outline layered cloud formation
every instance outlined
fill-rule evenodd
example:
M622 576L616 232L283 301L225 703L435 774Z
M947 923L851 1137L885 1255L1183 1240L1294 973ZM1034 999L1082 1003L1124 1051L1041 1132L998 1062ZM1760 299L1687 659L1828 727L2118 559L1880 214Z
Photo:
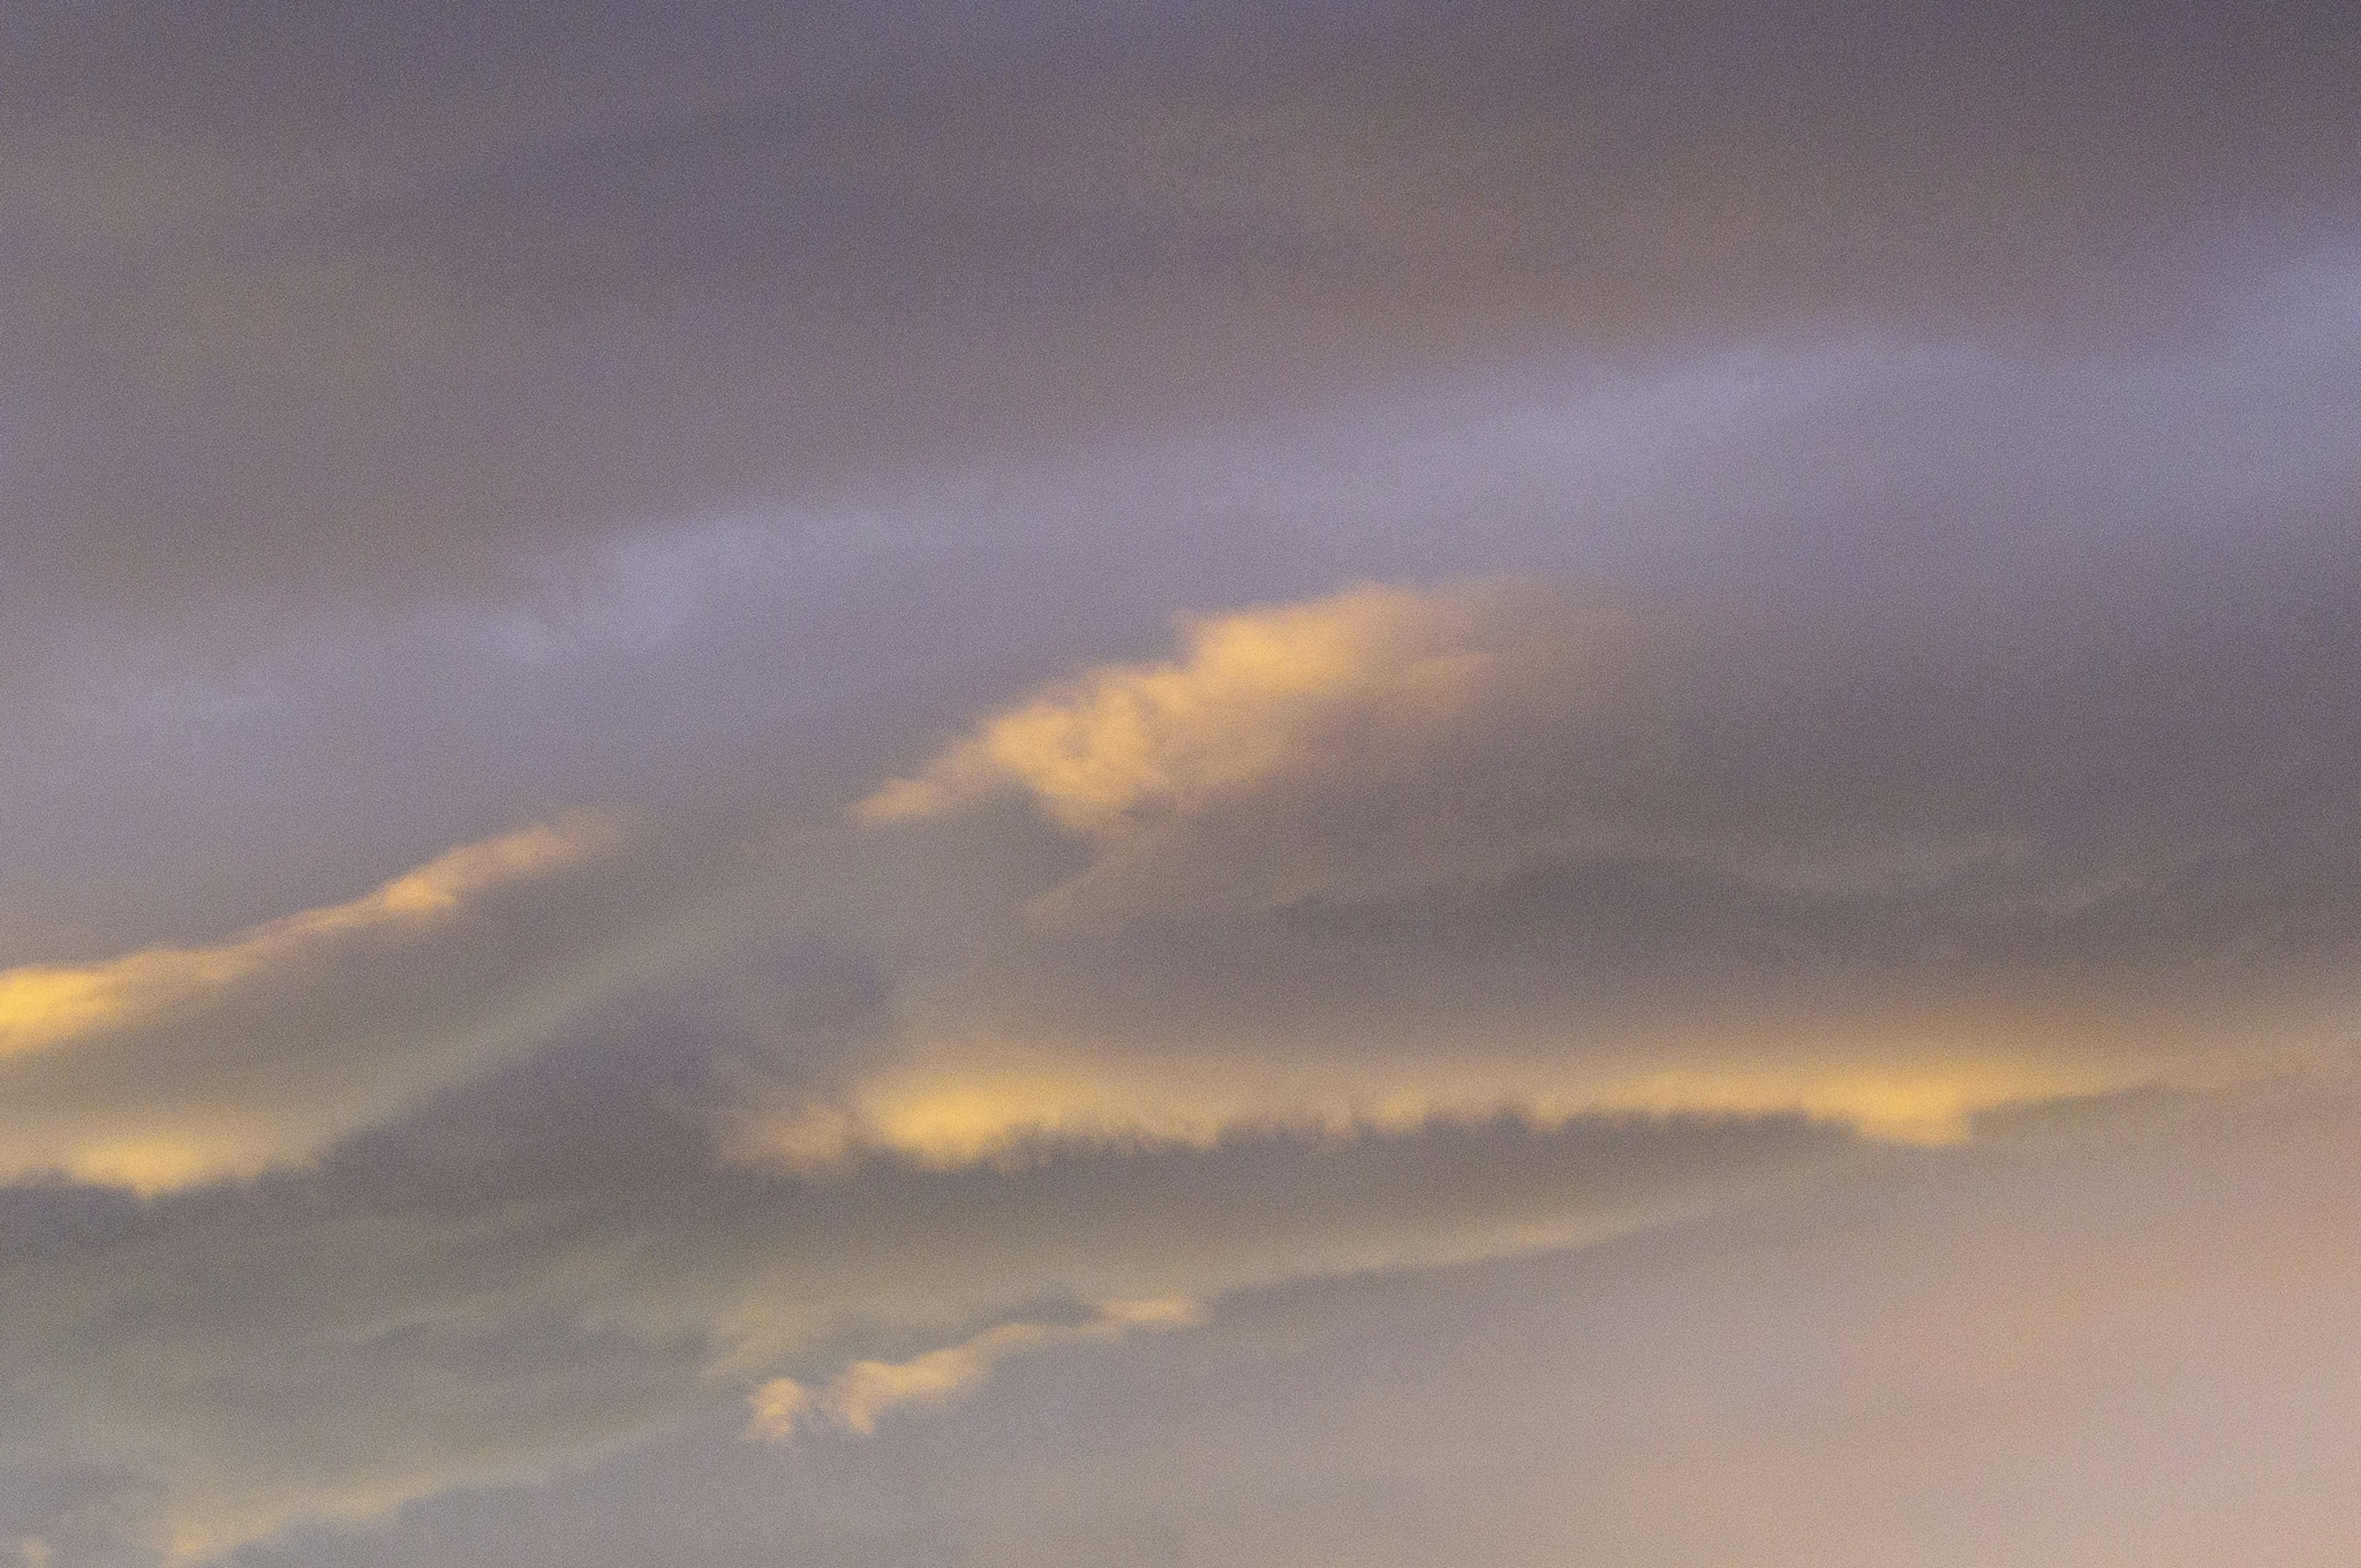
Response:
M1614 1234L1781 1173L1797 1174L1849 1157L1845 1139L1795 1123L1582 1124L1544 1135L1509 1123L1338 1142L1278 1135L1146 1155L1074 1151L1003 1172L932 1172L879 1160L813 1183L719 1166L697 1111L699 1055L678 1038L587 1042L445 1099L401 1131L361 1138L307 1175L188 1193L142 1207L72 1190L28 1189L9 1200L8 1324L0 1367L16 1395L7 1464L47 1475L25 1526L92 1552L145 1544L183 1559L205 1559L305 1517L367 1518L449 1486L532 1475L681 1419L717 1393L779 1410L789 1376L826 1420L857 1431L898 1400L978 1379L1006 1353L1149 1321L1139 1306L1076 1314L1070 1304L1220 1292L1300 1276L1465 1258Z
M1086 665L910 749L917 765L763 826L682 828L658 859L591 815L463 846L362 896L203 944L6 971L22 1186L8 1197L7 1358L27 1539L80 1555L215 1559L316 1519L369 1519L444 1490L585 1464L730 1398L758 1437L876 1434L1063 1346L1180 1319L1137 1306L1589 1243L1850 1177L1883 1146L1959 1143L2008 1107L2164 1085L2231 1095L2243 1080L2350 1069L2345 986L2351 649L2320 634L2350 582L2304 562L2302 534L2227 569L2170 568L2103 618L2069 581L1985 608L1762 609L1526 579L1433 589L1371 587L1185 621L1175 651Z
M903 1363L863 1360L851 1365L817 1395L790 1377L765 1382L751 1395L751 1435L775 1442L785 1441L814 1420L823 1420L863 1435L874 1433L879 1417L898 1405L939 1403L981 1383L1002 1360L1022 1352L1067 1341L1115 1338L1130 1330L1190 1326L1198 1316L1189 1302L1175 1299L1112 1303L1090 1319L1076 1323L1008 1322L961 1343L932 1351Z
M170 16L111 3L0 15L0 1552L36 1568L1283 1564L2319 1563L2353 1559L2355 954L2361 949L2361 33L2340 7L1466 5L372 7L267 2Z
M1991 1127L1980 1146L1916 1154L1605 1246L1408 1277L1368 1276L1232 1298L1201 1327L1012 1359L953 1404L889 1412L867 1439L815 1428L786 1445L741 1442L742 1409L662 1450L533 1488L422 1504L405 1534L303 1533L254 1562L389 1568L423 1540L443 1550L622 1568L659 1541L691 1541L707 1563L750 1568L790 1550L817 1564L922 1564L952 1549L990 1566L1144 1561L1280 1564L1312 1555L1532 1568L1595 1549L1652 1565L1710 1559L1867 1568L1903 1557L1941 1565L2245 1560L2286 1568L2333 1559L2349 1540L2354 1486L2340 1439L2361 1391L2343 1354L2356 1297L2351 1094L2305 1088Z
M1110 665L1001 712L854 809L876 831L943 817L1005 833L977 812L1014 795L1087 847L1084 869L1033 894L983 971L929 984L906 1017L918 1056L859 1087L850 1106L777 1128L779 1150L809 1158L866 1135L932 1158L975 1157L1045 1135L1215 1140L1228 1125L1407 1125L1438 1113L1801 1110L1906 1139L1959 1137L1973 1112L2007 1102L2349 1059L2332 1018L2346 995L2349 781L2335 760L2356 728L2347 657L2296 632L2246 627L2226 645L2184 581L2094 621L2070 587L2013 608L2004 636L1980 616L1904 609L1868 625L1735 614L1708 603L1593 605L1529 584L1425 595L1374 588L1193 624L1178 660ZM2261 985L2236 957L2267 939L2279 969ZM2262 734L2239 711L2262 688L2279 704ZM2206 740L2168 758L2169 735L2196 722ZM2009 636L2052 652L2036 666L2009 650Z

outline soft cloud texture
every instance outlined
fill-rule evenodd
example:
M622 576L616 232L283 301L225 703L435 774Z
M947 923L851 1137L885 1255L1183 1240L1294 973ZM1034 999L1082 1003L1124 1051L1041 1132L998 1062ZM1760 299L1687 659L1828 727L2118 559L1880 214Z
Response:
M748 1396L752 1411L748 1435L770 1441L785 1441L816 1417L863 1436L874 1433L879 1416L898 1405L940 1403L983 1382L1000 1361L1021 1352L1063 1342L1112 1339L1137 1329L1185 1327L1198 1321L1195 1308L1180 1300L1110 1303L1095 1318L1074 1323L1013 1322L1001 1325L961 1343L935 1350L904 1363L863 1359L849 1365L816 1394L789 1377L771 1380Z
M441 5L246 0L175 12L102 1L0 11L0 1541L34 1568L941 1564L1784 1565L2315 1564L2353 1560L2354 1087L2361 815L2361 36L2345 5L1428 4Z
M1454 630L1458 607L1397 589L1362 587L1325 600L1195 621L1187 628L1188 652L1175 662L1102 667L1071 691L1042 696L983 721L977 733L934 758L918 777L895 781L855 806L855 816L872 825L938 816L1001 789L1022 789L1060 827L1111 837L1141 821L1191 811L1225 795L1256 791L1334 760L1340 743L1382 757L1402 730L1422 738L1461 707L1488 656Z
M2335 5L2189 9L2081 0L2029 22L2017 8L1732 4L1687 14L1612 5L1119 8L1054 4L775 7L737 0L552 19L530 5L343 7L291 0L157 27L144 8L104 4L10 24L5 217L12 609L43 595L131 594L160 606L193 587L298 581L383 600L450 581L500 582L532 546L1019 455L1060 454L1141 429L1301 410L1350 390L1552 350L1687 345L1867 325L1924 341L2083 345L2178 331L2215 279L2256 275L2353 236L2354 38Z
M21 967L0 972L0 1056L12 1056L57 1046L221 990L258 972L302 964L341 940L432 927L457 916L464 901L514 881L550 873L608 847L613 829L593 818L555 826L544 826L459 849L352 902L285 917L210 947L151 950L82 968Z
M0 1167L17 1179L49 1172L148 1193L306 1160L369 1123L406 1109L436 1087L533 1047L584 994L600 988L584 971L615 943L634 898L595 883L618 857L619 828L598 816L581 815L459 848L353 901L280 918L208 946L155 948L82 967L25 966L0 972Z
M709 1135L703 1051L643 1022L451 1091L405 1124L355 1139L312 1169L135 1202L78 1188L19 1188L0 1207L10 1246L0 1274L0 1376L14 1393L0 1468L21 1499L0 1526L35 1531L104 1561L137 1560L142 1547L207 1559L307 1519L368 1519L440 1489L545 1475L784 1376L810 1390L829 1420L873 1419L894 1393L997 1362L1007 1351L1164 1321L1163 1309L1071 1305L1206 1298L1290 1277L1484 1256L1609 1235L1854 1157L1849 1139L1795 1121L1588 1122L1544 1133L1500 1122L1344 1141L1273 1135L1203 1150L1052 1150L1021 1168L941 1173L875 1157L815 1183L722 1165ZM294 1255L319 1261L282 1287L272 1272Z
M2343 1061L2352 854L2334 827L2356 803L2329 736L2361 736L2349 648L2325 637L2350 574L2293 583L2268 558L2225 568L2278 606L2277 622L2221 620L2199 559L2095 616L2070 582L1991 611L1897 606L1877 619L1813 610L1770 618L1690 600L1598 605L1532 582L1422 594L1370 589L1194 624L1179 660L1108 665L1005 710L859 808L873 832L1022 839L988 797L1015 791L1084 845L1084 869L1023 890L1023 913L957 971L914 975L899 1011L909 1059L868 1069L840 1097L774 1117L750 1143L806 1162L870 1142L943 1161L1008 1155L1036 1137L1217 1140L1224 1127L1268 1124L1338 1129L1508 1111L1543 1121L1595 1110L1804 1111L1911 1141L1962 1136L1976 1111L2017 1101ZM2236 957L2267 939L2277 956L2267 978Z
M2355 1253L2351 1082L2283 1084L2233 1097L2167 1098L1990 1126L1979 1146L1897 1155L1752 1203L1594 1248L1422 1274L1367 1274L1233 1298L1195 1331L1013 1360L960 1402L884 1422L864 1442L743 1443L744 1409L550 1486L442 1497L383 1534L305 1533L246 1559L258 1567L390 1568L408 1552L514 1550L524 1568L628 1568L661 1541L686 1541L714 1568L796 1561L827 1568L968 1560L991 1568L1146 1562L1269 1568L1312 1560L1536 1568L1601 1550L1641 1568L1728 1559L1781 1568L1879 1568L1901 1559L1949 1568L2239 1562L2299 1568L2337 1559L2351 1540L2355 1486L2343 1441L2361 1398L2345 1344L2361 1296Z

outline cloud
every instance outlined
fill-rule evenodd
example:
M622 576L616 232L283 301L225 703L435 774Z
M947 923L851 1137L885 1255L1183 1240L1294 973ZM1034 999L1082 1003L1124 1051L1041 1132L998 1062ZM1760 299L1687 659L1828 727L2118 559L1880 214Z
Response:
M300 1162L435 1088L535 1042L585 991L585 965L627 933L627 911L655 881L632 891L620 828L610 819L586 812L460 847L351 901L273 920L212 945L152 948L84 966L24 966L0 972L0 1168L18 1178L49 1172L149 1193Z
M635 1568L651 1541L689 1540L710 1568L904 1568L959 1558L993 1568L1165 1561L1268 1567L1326 1559L1541 1568L1605 1548L1637 1568L1729 1560L1777 1568L1872 1568L1904 1557L1945 1568L2046 1568L2059 1562L2254 1563L2289 1568L2350 1559L2357 1540L2347 1433L2361 1379L2345 1348L2361 1299L2353 1081L2349 1079L2059 1110L2017 1119L1967 1146L1891 1155L1601 1246L1417 1274L1370 1273L1250 1292L1215 1302L1191 1333L1141 1335L1094 1354L1015 1358L952 1404L886 1418L866 1442L744 1442L745 1406L544 1486L445 1495L368 1534L311 1530L250 1554L256 1568L393 1568L426 1553Z
M2341 5L1796 5L906 4L535 8L269 0L184 20L96 0L68 19L0 11L0 1541L76 1567L368 1552L315 1522L382 1521L394 1561L432 1561L407 1506L590 1466L624 1483L472 1558L692 1558L747 1525L747 1562L1650 1561L2047 1563L2075 1554L2253 1561L2290 1513L2310 1560L2349 1559L2350 1520L2305 1512L2350 1419L2336 1333L2351 1323L2350 1092L2312 1083L2238 1119L2252 1080L2352 1061L2361 896L2354 137L2361 38ZM703 1434L758 1501L700 1519L647 1455ZM1465 1287L1399 1275L1563 1246L1587 1252ZM1204 1302L1205 1332L1138 1335L1118 1303ZM1296 1321L1191 1357L1291 1290ZM863 1442L744 1443L749 1429L868 1431ZM584 798L630 809L486 839ZM1331 1330L1325 1302L1410 1303Z
M939 863L995 856L1006 909L938 964L913 966L892 1001L897 1049L749 1098L734 1127L741 1153L812 1172L874 1148L936 1164L1017 1159L1059 1142L1213 1146L1237 1129L1282 1126L1334 1135L1499 1113L1543 1125L1601 1112L1794 1112L1907 1143L1956 1141L1996 1106L2166 1082L2191 1085L2349 1060L2347 943L2361 931L2343 817L2357 801L2330 737L2361 738L2361 665L2324 631L2353 588L2350 570L2315 560L2299 537L2231 565L2191 553L2128 585L2073 575L1992 606L1746 606L1628 596L1609 604L1539 580L1421 590L1374 587L1187 621L1177 657L1105 663L1000 707L856 809L875 839L908 838ZM1069 853L1040 852L994 796L1020 800L1068 839Z
M699 929L689 970L542 1057L510 1035L408 1082L455 1084L281 1142L312 1153L248 1185L180 1190L139 1206L60 1182L7 1192L12 1267L0 1279L0 1373L22 1397L16 1467L104 1478L120 1516L191 1552L217 1552L310 1519L368 1517L452 1486L542 1475L721 1404L732 1428L866 1421L894 1436L897 1397L958 1392L1091 1303L1178 1297L1209 1303L1304 1276L1432 1266L1628 1234L1867 1160L1949 1157L1869 1142L1957 1143L2011 1102L2147 1083L2237 1080L2351 1048L2334 982L2354 915L2344 879L2350 650L2319 634L2350 575L2278 560L2153 583L2094 613L2076 586L1947 619L1911 606L1714 615L1676 600L1598 602L1542 586L1374 591L1200 620L1172 658L1122 659L994 709L937 753L955 756L1004 715L1047 704L1057 745L965 775L921 816L781 824L761 888ZM609 861L487 884L392 948L445 963L520 926L555 945L488 953L502 986L643 929L651 885L627 843ZM734 941L775 957L774 988L698 1012ZM95 1030L7 1058L10 1067L104 1058L119 1034ZM341 927L289 968L351 976ZM1312 682L1257 676L1299 646L1334 656ZM1410 701L1404 671L1452 669L1447 703ZM313 994L265 964L223 993ZM301 1067L333 1083L356 1058L343 1048ZM1205 655L1229 637L1276 660ZM0 1525L65 1539L44 1513Z
M210 947L151 949L94 965L69 968L26 966L0 971L0 1058L32 1052L180 1008L200 1007L230 987L253 977L314 962L336 948L425 933L459 916L467 900L507 884L551 874L612 849L617 831L611 823L586 815L461 847L353 901L280 918Z
M1452 1261L1612 1236L1861 1157L1853 1139L1793 1118L1594 1118L1544 1130L1501 1119L1334 1136L1236 1133L1213 1148L1048 1146L1022 1164L939 1170L871 1153L815 1180L718 1159L709 1122L713 1043L624 1014L609 1028L453 1089L396 1123L357 1135L305 1168L138 1201L60 1183L0 1190L0 1377L12 1390L12 1420L0 1430L0 1529L33 1533L101 1562L138 1561L141 1541L206 1558L309 1519L367 1519L447 1487L542 1477L761 1389L735 1419L855 1428L931 1391L950 1393L1031 1347L1099 1339L1179 1321L1178 1307L1290 1277Z
M172 1014L236 1010L246 1042L285 1016L267 1089L217 1098L278 1114L304 1091L338 1113L291 1123L259 1179L126 1200L53 1179L0 1192L0 1376L16 1395L11 1474L76 1477L143 1538L211 1553L317 1519L365 1519L453 1486L538 1477L697 1416L825 1424L840 1378L848 1411L895 1436L894 1392L962 1387L981 1362L1002 1376L938 1414L951 1422L1020 1378L994 1328L1089 1321L1083 1303L1181 1297L1208 1303L1303 1276L1422 1266L1628 1234L1894 1152L1862 1139L1956 1140L1994 1104L2148 1080L2258 1073L2312 1006L2311 1046L2346 1049L2350 1013L2312 982L2349 927L2336 867L2351 684L2312 608L2347 591L2333 562L2316 571L2177 581L2103 616L2014 602L1976 620L1700 614L1675 601L1598 604L1534 587L1346 595L1394 609L1245 612L1250 626L1361 625L1340 644L1370 669L1276 699L1192 658L1127 660L1039 694L1088 718L1101 689L1212 694L1143 702L1158 768L1092 774L1161 780L1062 825L1013 773L935 815L869 825L788 820L762 843L762 889L671 944L663 979L589 1027L579 1008L632 972L666 872L634 843L370 915L190 949L269 955ZM315 1027L359 976L433 984L438 1008L560 970L566 1026L501 1027L357 1113L348 1079L372 1055ZM106 1024L9 1058L5 1068L155 1060L157 1030ZM1466 673L1445 705L1397 702L1393 674L1433 656ZM700 1011L701 990L742 959L771 983ZM1093 920L1040 904L1115 864ZM432 1041L449 1013L395 1011L396 1041ZM1227 770L1202 754L1237 731L1267 764ZM70 1507L0 1521L63 1543ZM2240 725L2260 704L2305 737L2291 746ZM801 1151L726 1144L784 1128L809 1133Z
M1225 795L1252 791L1318 765L1336 766L1335 751L1346 745L1382 755L1392 732L1428 730L1462 705L1488 654L1466 647L1465 607L1440 597L1367 585L1313 602L1196 620L1185 625L1187 652L1173 662L1104 665L1076 683L983 720L974 734L934 757L917 776L890 783L854 806L856 818L875 825L939 816L1002 790L1023 790L1055 823L1079 832L1114 837L1145 818L1187 813Z
M10 63L8 266L12 585L32 598L125 598L162 606L203 585L396 597L429 585L499 581L517 555L644 523L1075 445L1110 430L1191 428L1323 402L1347 389L1536 353L1877 329L1938 342L2059 343L2180 332L2213 280L2258 275L2354 230L2341 136L2353 110L2353 42L2334 5L2241 11L2200 32L2147 5L2080 3L2035 30L1998 8L1905 7L1866 27L1845 6L1742 4L1687 21L1641 11L1431 5L1162 13L912 5L776 8L740 1L691 7L655 40L633 16L600 12L556 38L523 7L494 6L462 29L431 6L383 7L369 24L298 4L274 25L156 32L115 5ZM324 88L318 99L263 90L265 58Z
M1585 723L1606 731L1603 759L1560 758L1556 815L1581 808L1583 788L1648 762L1615 752L1664 750L1634 706L1654 674L1639 666L1657 638L1626 613L1534 584L1495 582L1435 591L1365 585L1307 602L1247 609L1184 623L1185 652L1174 661L1109 663L987 718L911 777L892 781L854 806L855 819L879 828L952 815L1002 792L1022 795L1050 821L1096 846L1092 872L1035 901L1033 915L1049 924L1124 918L1141 897L1166 906L1196 899L1268 905L1297 901L1348 880L1378 886L1458 874L1462 863L1532 854L1497 817L1460 818L1461 800L1422 802L1415 840L1386 820L1361 848L1314 816L1340 782L1378 794L1380 807L1429 788L1454 756L1498 748L1503 728L1527 719L1559 734ZM1246 814L1259 828L1290 810L1296 817L1252 845L1225 840L1224 826Z
M1971 1044L1963 1059L1792 1060L1754 1065L1671 1065L1587 1073L1563 1065L1476 1067L1454 1081L1449 1070L1329 1058L1260 1076L1218 1076L1229 1064L1195 1060L1179 1068L1095 1066L1084 1051L961 1059L883 1071L859 1084L848 1104L821 1100L740 1107L729 1119L733 1157L822 1177L863 1156L884 1153L945 1170L971 1164L1022 1164L1059 1146L1171 1146L1209 1150L1243 1133L1282 1132L1331 1139L1406 1134L1433 1124L1508 1120L1543 1132L1601 1115L1800 1115L1890 1142L1938 1145L1968 1138L1979 1115L2001 1107L2115 1091L2144 1080L2139 1065L2098 1066L1976 1052Z
M2070 876L2085 868L2033 854L2050 799L1975 799L1990 784L1953 767L2004 768L2007 752L1975 762L1959 730L2002 718L2066 721L2078 704L2103 705L2122 694L2103 689L2022 691L2038 706L2013 716L1962 706L1970 680L2022 680L2022 670L1950 671L1929 663L1939 622L1885 629L1734 616L1715 626L1695 606L1586 603L1559 585L1492 583L1437 592L1363 587L1297 605L1244 610L1190 623L1185 655L1170 662L1107 663L990 717L910 777L889 782L853 808L873 828L945 817L1000 792L1025 795L1049 820L1094 845L1091 871L1035 902L1046 924L1150 917L1199 902L1239 914L1326 899L1380 901L1433 885L1498 883L1525 872L1612 861L1682 865L1770 896L1876 899L1940 889L1990 868L2005 879ZM2118 685L2138 672L2102 665L2068 674L2078 686ZM2146 743L2137 728L2167 718L2152 708L2117 718L2131 746Z
M1135 1330L1186 1328L1201 1321L1196 1308L1183 1299L1111 1302L1093 1319L1077 1323L1021 1321L1001 1324L959 1344L939 1348L902 1363L863 1359L850 1365L816 1395L790 1378L772 1379L748 1397L752 1414L748 1435L769 1441L785 1441L816 1418L864 1436L874 1432L880 1415L901 1404L939 1404L983 1381L1003 1358L1053 1343L1081 1340L1112 1340Z

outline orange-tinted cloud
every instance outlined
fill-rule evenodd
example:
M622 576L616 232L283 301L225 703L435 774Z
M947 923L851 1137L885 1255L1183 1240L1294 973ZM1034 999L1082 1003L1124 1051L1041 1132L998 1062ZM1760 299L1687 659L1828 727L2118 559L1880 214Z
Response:
M1337 746L1381 747L1390 732L1422 730L1463 704L1491 655L1466 643L1468 604L1456 598L1367 585L1322 599L1188 621L1185 653L1174 661L1111 664L983 720L970 736L938 753L917 774L887 784L855 806L860 820L881 824L940 816L1002 791L1023 791L1052 819L1079 833L1111 834L1145 816L1184 812L1223 795L1251 790L1323 762Z
M343 942L424 932L456 916L469 900L492 890L564 869L612 848L617 835L613 824L587 813L460 847L349 902L281 917L213 945L152 948L92 965L74 967L25 966L0 971L0 1058L44 1049L105 1029L127 1026L178 1008L203 1005L206 997L250 977L301 966Z
M623 841L614 821L580 813L458 848L351 901L275 919L213 944L149 949L84 966L24 966L0 974L0 1171L60 1171L76 1179L151 1193L305 1160L336 1138L498 1056L558 1016L579 981L564 978L587 950L614 937L612 891L587 897L584 878L614 858ZM573 918L552 919L550 900L576 901Z

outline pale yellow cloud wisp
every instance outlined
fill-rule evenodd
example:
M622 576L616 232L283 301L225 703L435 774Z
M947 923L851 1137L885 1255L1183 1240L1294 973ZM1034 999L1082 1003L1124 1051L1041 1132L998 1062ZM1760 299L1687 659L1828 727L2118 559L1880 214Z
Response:
M1013 1322L1000 1325L961 1343L935 1350L905 1362L855 1361L817 1392L792 1378L774 1378L752 1392L748 1436L767 1441L784 1441L818 1421L863 1435L873 1434L880 1416L896 1406L943 1402L983 1381L1001 1360L1019 1352L1060 1342L1114 1339L1132 1331L1182 1328L1199 1321L1196 1309L1185 1299L1168 1299L1108 1303L1093 1320L1080 1323Z
M327 941L379 931L424 930L456 915L467 900L503 884L542 875L578 862L613 842L617 829L607 818L587 812L460 847L354 900L269 921L213 945L151 948L82 967L25 966L0 971L0 1059L49 1049L94 1034L132 1025L243 979L295 962Z
M1927 1060L1746 1066L1693 1062L1583 1075L1532 1070L1421 1078L1337 1067L1283 1084L1227 1080L1207 1064L1168 1074L1073 1058L917 1066L882 1075L840 1102L811 1102L784 1112L748 1117L735 1130L740 1157L818 1175L866 1153L887 1154L938 1169L1020 1160L1049 1146L1163 1146L1209 1149L1234 1135L1281 1132L1332 1137L1404 1135L1435 1123L1477 1123L1505 1117L1543 1132L1593 1115L1794 1115L1848 1126L1876 1141L1934 1146L1967 1138L1977 1115L2004 1106L2114 1091L2143 1080L2119 1066L2039 1063L2014 1055L2004 1058L1935 1056Z
M1105 664L1075 684L991 717L911 777L890 782L854 806L857 820L880 824L940 816L1003 790L1024 790L1057 824L1094 835L1115 830L1140 812L1183 810L1224 792L1260 785L1311 761L1325 727L1349 713L1364 729L1447 712L1461 699L1488 655L1455 642L1452 632L1461 605L1452 597L1367 585L1309 603L1266 608L1187 623L1184 656L1170 662Z

